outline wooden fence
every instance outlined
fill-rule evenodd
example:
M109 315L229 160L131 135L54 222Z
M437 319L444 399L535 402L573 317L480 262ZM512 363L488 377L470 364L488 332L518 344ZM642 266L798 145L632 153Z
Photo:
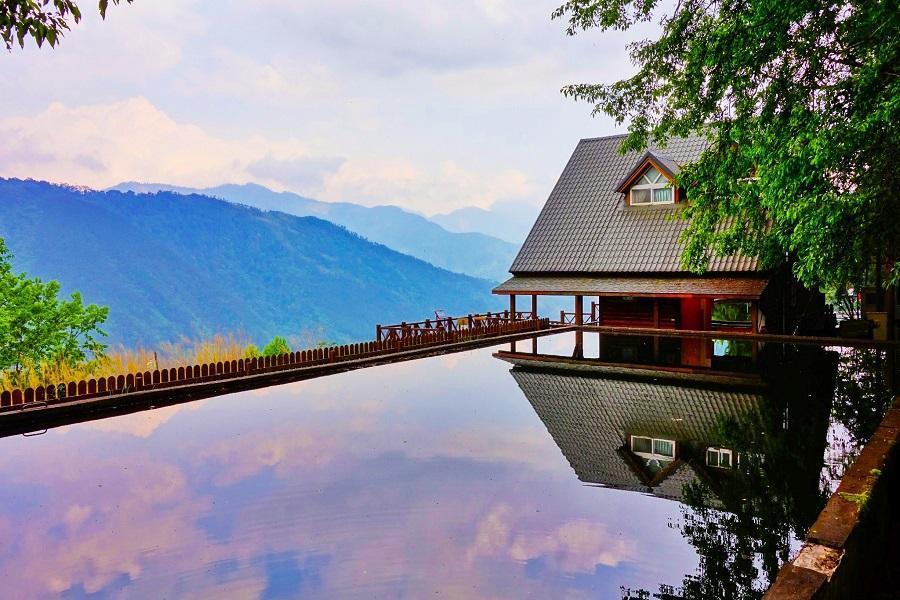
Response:
M549 327L549 318L511 321L451 331L433 330L404 338L385 341L380 340L292 352L279 355L182 366L85 380L3 391L0 395L0 412L56 403L76 401L164 388L173 388L206 382L233 379L264 373L290 370L372 357L432 346L436 346L509 334L541 330Z

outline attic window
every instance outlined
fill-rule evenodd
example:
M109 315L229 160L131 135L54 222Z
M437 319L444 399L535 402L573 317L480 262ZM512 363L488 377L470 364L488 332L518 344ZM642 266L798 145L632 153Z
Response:
M668 179L658 170L654 166L649 166L630 189L630 205L666 204L674 204L674 196L673 189Z

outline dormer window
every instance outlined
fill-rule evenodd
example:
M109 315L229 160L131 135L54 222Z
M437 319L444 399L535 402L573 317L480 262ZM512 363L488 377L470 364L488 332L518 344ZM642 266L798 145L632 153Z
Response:
M674 186L674 182L680 169L677 163L665 156L655 151L648 150L634 165L630 171L616 185L616 192L624 194L627 205L634 206L663 205L675 204L681 200L679 190Z
M674 191L668 179L658 170L653 166L649 166L631 187L630 192L630 205L666 204L670 204L674 203Z

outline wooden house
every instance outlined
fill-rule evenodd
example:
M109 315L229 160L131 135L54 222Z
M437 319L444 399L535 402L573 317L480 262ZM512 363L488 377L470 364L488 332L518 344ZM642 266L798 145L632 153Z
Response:
M666 147L622 154L618 150L624 136L581 139L509 270L512 277L495 288L493 293L510 296L510 309L515 312L517 295L530 296L532 312L537 312L538 296L574 296L573 312L561 316L569 322L670 329L701 330L741 328L756 331L797 331L801 316L784 312L787 306L820 315L825 301L795 286L787 268L775 273L762 270L756 257L736 256L713 258L707 272L700 276L681 268L682 245L680 237L688 223L677 215L690 198L672 183L681 166L698 159L708 143L700 137L671 139Z

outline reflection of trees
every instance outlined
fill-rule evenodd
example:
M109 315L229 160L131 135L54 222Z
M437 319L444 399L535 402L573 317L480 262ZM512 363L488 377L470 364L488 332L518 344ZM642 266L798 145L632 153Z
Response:
M893 357L884 352L872 349L860 348L846 348L841 350L837 371L833 412L834 419L846 427L854 445L858 445L868 439L877 427L892 399L890 369L887 364L893 361Z
M740 457L738 467L727 472L710 469L706 481L689 483L683 491L681 532L696 551L700 559L697 572L686 575L677 591L661 586L659 593L623 590L623 598L747 600L760 598L790 556L792 539L803 539L830 494L820 480L835 382L834 355L814 347L793 348L769 346L761 357L761 368L769 391L758 411L718 422L718 436L722 445L736 450Z

